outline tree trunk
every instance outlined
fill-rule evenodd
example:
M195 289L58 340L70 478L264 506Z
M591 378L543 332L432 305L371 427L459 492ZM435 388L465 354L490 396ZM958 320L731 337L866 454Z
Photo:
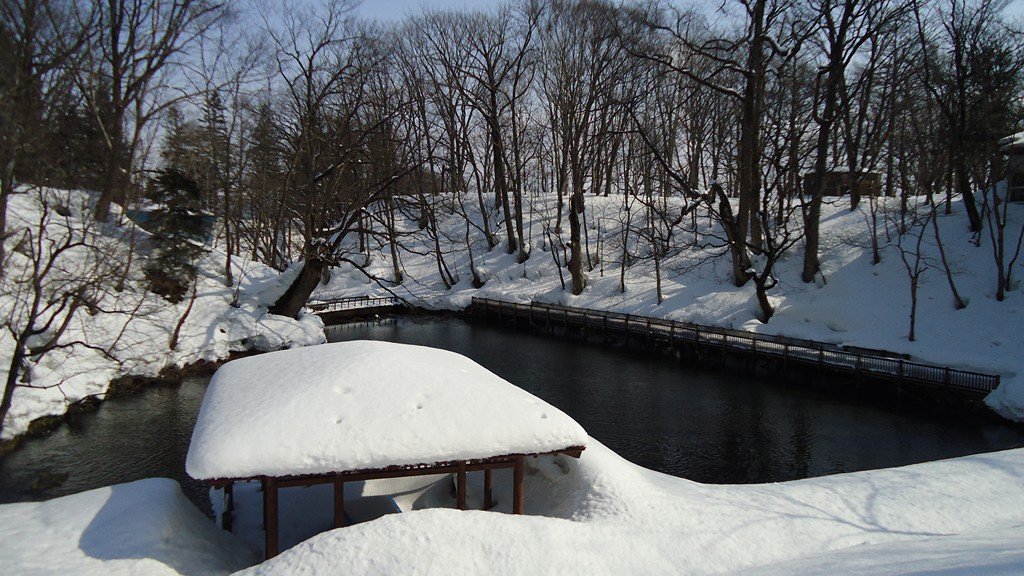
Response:
M753 31L747 63L747 74L741 108L742 112L740 128L738 161L739 161L738 181L739 196L737 240L745 245L744 252L748 243L756 251L760 251L763 239L758 212L761 179L760 174L760 138L764 92L764 47L765 37L764 24L765 0L760 0L754 4L752 19Z
M392 263L393 277L394 282L400 284L405 280L400 266L397 242L397 228L395 218L395 208L392 194L389 192L385 194L386 214L388 229L386 232L388 236L390 254Z
M719 184L713 183L712 190L719 196L719 214L722 225L725 230L730 251L733 270L734 284L738 287L745 285L749 278L750 261L745 242L740 238L740 227L733 214L730 201Z
M574 191L570 197L568 216L570 227L570 257L568 263L572 284L572 294L577 295L582 293L586 285L586 280L583 272L581 230L580 214L583 210L582 191Z
M9 168L4 168L3 180L0 183L0 279L4 278L6 274L5 263L6 263L5 242L7 236L6 219L9 196L13 193L14 178L13 177L13 159Z
M911 279L911 300L910 321L908 337L908 341L916 341L916 319L918 298L917 300L918 280L917 276Z
M319 283L323 273L329 265L326 261L318 257L306 259L300 272L286 291L268 310L272 314L291 317L297 319L300 313Z
M6 377L2 399L0 399L0 431L3 431L3 424L7 414L11 407L14 393L20 373L22 362L25 356L23 344L20 341L16 343L15 349L10 361L7 377Z
M955 160L956 164L956 184L959 192L963 199L964 204L970 223L970 230L973 232L980 232L982 228L982 223L981 218L971 186L968 172L965 161L962 157L962 151ZM951 202L947 204L947 210L951 208Z
M774 310L768 298L767 292L766 279L755 278L755 286L756 296L759 306L761 314L759 320L766 325L774 314Z
M95 207L94 214L98 221L103 222L108 219L111 205L114 199L122 195L126 167L122 165L122 157L125 152L123 144L123 133L124 111L117 107L114 112L114 116L107 129L107 134L109 138L109 154L104 165L104 187L101 191Z
M805 249L802 274L802 280L807 283L813 282L820 269L819 253L821 208L823 199L823 181L827 166L831 132L837 104L838 76L841 72L842 61L836 58L836 48L826 81L823 113L818 119L819 129L816 146L816 158L814 172L810 182L810 199L805 226Z

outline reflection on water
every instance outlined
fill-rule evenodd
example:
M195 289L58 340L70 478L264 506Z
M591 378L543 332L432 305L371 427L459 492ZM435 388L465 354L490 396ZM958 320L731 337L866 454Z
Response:
M330 328L330 340L375 339L445 348L468 356L504 378L555 405L580 422L590 434L626 458L645 467L703 482L722 483L781 481L825 474L900 465L1023 446L1024 428L976 418L954 418L949 415L839 395L831 389L781 382L732 371L717 371L631 351L525 334L453 320L403 318ZM0 502L41 499L150 476L167 476L180 481L191 499L208 510L205 488L184 475L184 459L207 379L190 378L177 387L148 389L137 396L105 402L96 413L81 415L44 439L26 441L23 447L0 460ZM68 477L58 486L34 491L31 484L59 480L65 472Z

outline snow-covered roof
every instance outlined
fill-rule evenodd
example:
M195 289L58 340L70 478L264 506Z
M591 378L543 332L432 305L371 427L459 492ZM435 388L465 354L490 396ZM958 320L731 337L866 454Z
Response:
M1011 150L1016 150L1024 147L1024 132L1019 132L1000 139L998 142L1000 148L1003 152L1007 152Z
M193 434L186 463L188 475L200 479L316 474L476 459L508 455L550 452L585 445L587 436L582 427L564 413L459 354L433 348L372 341L353 341L275 352L228 362L217 371L207 389Z

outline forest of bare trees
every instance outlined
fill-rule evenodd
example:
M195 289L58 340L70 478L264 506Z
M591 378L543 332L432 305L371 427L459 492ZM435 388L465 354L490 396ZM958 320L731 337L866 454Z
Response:
M94 190L94 218L110 219L112 202L130 209L143 199L154 168L175 168L198 183L207 213L214 215L227 286L239 280L232 258L256 259L280 270L302 267L271 311L294 317L332 267L344 262L365 269L374 249L390 255L391 270L377 281L394 287L405 281L400 255L411 232L431 238L428 253L446 287L468 278L477 287L486 282L475 266L482 253L499 247L521 263L531 258L554 259L566 291L579 295L602 258L620 262L622 279L635 261L653 264L661 302L661 261L675 253L698 248L727 261L735 285L752 287L765 323L774 313L769 295L778 282L776 264L787 255L803 259L802 282L821 281L821 213L827 175L842 172L850 208L864 210L876 263L881 258L878 244L893 224L905 257L933 220L907 199L923 196L934 210L965 210L976 238L991 237L995 248L993 284L1002 299L1020 246L1019 231L1005 226L1005 203L993 186L1005 173L997 140L1021 129L1022 37L1003 0L732 0L711 7L702 3L517 0L480 12L429 12L387 25L359 20L353 2L223 4L204 0L113 0L92 3L55 0L0 0L0 235L10 235L4 220L7 198L26 184ZM598 222L587 208L592 196L622 198L616 223ZM877 176L899 213L883 212L880 198L860 195L862 179ZM602 229L620 230L615 247L603 246ZM531 213L544 224L541 232L529 227Z

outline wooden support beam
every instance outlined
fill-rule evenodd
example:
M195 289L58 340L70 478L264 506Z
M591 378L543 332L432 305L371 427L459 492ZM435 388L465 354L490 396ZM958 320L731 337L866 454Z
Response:
M513 514L523 514L524 486L524 456L516 456L513 471L513 499L512 510Z
M548 452L516 455L505 455L473 460L447 462L428 465L396 466L378 469L367 469L316 474L275 477L275 481L278 489L332 483L339 479L344 482L352 482L370 480L434 475L455 474L459 472L460 466L464 466L467 472L508 468L514 468L517 457L564 454L578 459L586 447L580 446L573 446ZM260 476L220 478L207 480L213 487L222 487L233 482L260 481L265 482L268 477Z
M232 532L233 522L233 517L234 503L233 490L234 482L229 482L223 487L224 499L224 503L225 507L221 516L221 528L229 532Z
M334 515L333 520L333 528L339 528L344 527L345 523L344 518L344 482L340 477L336 477L333 483L333 511Z
M467 490L467 477L466 464L461 462L458 467L458 471L456 474L456 486L457 506L459 510L466 510L467 508L466 496Z
M265 558L269 559L275 556L279 553L279 544L278 499L278 488L277 479L272 477L267 477L263 481L264 520L265 540Z
M492 477L493 473L491 469L484 469L484 509L488 510L493 507L492 484Z

